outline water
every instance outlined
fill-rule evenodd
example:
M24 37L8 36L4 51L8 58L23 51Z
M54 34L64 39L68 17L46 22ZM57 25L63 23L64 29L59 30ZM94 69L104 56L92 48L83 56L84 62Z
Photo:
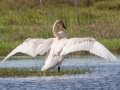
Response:
M76 56L74 57L66 58L62 65L62 69L64 69L64 67L68 67L72 68L77 67L84 67L87 65L95 69L95 70L92 74L88 73L80 75L68 75L58 76L54 76L44 77L46 76L38 77L28 77L24 78L20 77L16 77L12 78L13 77L4 78L0 78L0 90L120 90L120 84L119 86L120 80L120 56L117 56L118 60L117 62L109 62L104 60L104 59L93 56L89 56L81 57ZM11 60L7 60L6 62L1 65L1 67L9 67L7 68L13 67L17 67L21 68L22 67L26 67L28 68L37 66L42 67L44 63L44 57L28 58L30 57L13 57L15 58L11 58ZM16 60L17 59L19 60Z

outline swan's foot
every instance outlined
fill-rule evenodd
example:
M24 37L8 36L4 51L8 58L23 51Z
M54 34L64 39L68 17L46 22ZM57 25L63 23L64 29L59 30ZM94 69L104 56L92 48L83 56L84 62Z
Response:
M60 67L58 67L58 72L60 72Z

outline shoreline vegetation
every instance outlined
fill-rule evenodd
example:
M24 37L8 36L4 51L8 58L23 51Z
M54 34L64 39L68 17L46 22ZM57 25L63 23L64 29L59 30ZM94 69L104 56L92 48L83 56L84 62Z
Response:
M33 69L24 68L20 68L22 69L18 68L0 68L0 77L5 77L3 78L8 77L26 77L37 76L41 77L39 76L55 76L70 75L75 75L80 74L91 73L92 72L89 68L77 69L71 69L61 70L59 73L57 70L45 71L43 72L39 70L41 69L37 68L31 68Z
M120 54L120 11L119 13L120 7L120 1L118 0L111 1L107 0L56 0L29 0L0 0L0 16L1 14L0 21L0 56L5 56L10 52L17 46L22 43L25 39L30 38L49 38L53 37L52 32L51 33L53 23L58 19L62 19L64 22L67 28L66 32L68 37L68 38L77 37L92 37L99 41L101 43L113 53L117 53ZM15 54L18 55L24 55L22 54Z

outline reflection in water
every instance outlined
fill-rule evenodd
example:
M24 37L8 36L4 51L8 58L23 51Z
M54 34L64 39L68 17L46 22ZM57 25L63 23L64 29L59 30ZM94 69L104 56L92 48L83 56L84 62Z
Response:
M120 56L116 56L118 57L118 61L116 62L109 62L104 60L104 59L93 56L81 57L79 57L75 56L77 57L67 58L66 58L64 62L62 64L62 69L64 69L64 67L69 67L71 68L78 67L80 68L85 66L88 65L93 68L95 72L91 74L75 75L54 76L44 77L45 76L39 77L28 77L24 78L20 77L10 78L0 78L0 90L120 90L120 84L119 86L120 80ZM11 60L7 60L5 63L1 64L1 67L19 67L19 68L23 67L27 67L29 68L37 66L42 67L44 64L44 57L29 58L19 57L19 59L18 60L14 60L17 58L15 57L16 58L11 58Z

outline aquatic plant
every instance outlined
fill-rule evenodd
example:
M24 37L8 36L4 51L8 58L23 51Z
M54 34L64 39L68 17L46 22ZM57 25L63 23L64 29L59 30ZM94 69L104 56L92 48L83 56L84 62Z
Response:
M71 75L82 74L89 73L92 71L88 68L76 69L66 69L62 70L59 72L56 70L45 71L43 72L39 70L41 69L37 68L0 68L0 77L22 77L35 76L39 76L37 77L42 76L56 76L67 75Z

